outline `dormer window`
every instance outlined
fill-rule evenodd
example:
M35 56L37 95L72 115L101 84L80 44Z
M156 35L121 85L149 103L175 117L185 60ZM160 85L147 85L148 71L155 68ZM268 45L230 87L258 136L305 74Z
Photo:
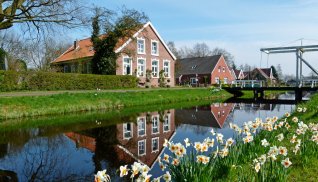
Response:
M157 56L159 55L159 45L158 41L156 41L152 40L151 43L151 54Z
M145 39L141 38L138 38L137 41L137 50L138 54L145 54Z

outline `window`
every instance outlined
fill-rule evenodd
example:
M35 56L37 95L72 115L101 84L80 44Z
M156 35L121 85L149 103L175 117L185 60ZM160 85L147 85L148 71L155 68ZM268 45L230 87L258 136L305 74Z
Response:
M165 115L167 116L164 116L163 131L166 132L170 131L170 115Z
M138 38L137 41L137 50L138 54L145 54L145 40L141 38Z
M142 117L137 119L138 130L138 134L139 138L141 136L145 136L146 134L146 121L145 117Z
M215 81L218 85L219 81L219 77L215 77Z
M152 134L156 134L159 133L159 117L157 116L153 116L152 119Z
M132 73L131 69L133 69L131 67L131 63L132 59L128 57L125 57L123 60L123 75L131 75Z
M225 115L225 111L223 110L222 112L222 116L224 116Z
M225 67L224 68L223 66L222 71L225 72Z
M164 67L163 65L164 75L166 77L170 77L170 62L168 61L164 61Z
M219 110L218 112L218 118L222 117L221 116L221 114Z
M154 77L158 77L159 73L158 72L159 62L157 60L153 60L152 63L152 76Z
M146 153L146 140L140 140L142 141L138 141L138 154L139 156L147 154Z
M69 71L69 66L68 65L64 65L64 73L68 73Z
M143 58L138 58L137 67L137 76L139 77L143 77L145 74L145 59Z
M155 152L159 151L159 137L155 137L157 138L152 138L152 152Z
M192 84L196 84L197 82L196 78L192 77L194 78L190 78L190 83Z
M227 84L228 82L228 78L226 76L224 79L224 84Z
M158 41L153 41L152 39L151 44L151 54L154 55L158 56L159 54L159 49L158 45L159 47Z
M218 67L218 71L220 74L221 70L221 66Z
M123 131L124 139L129 139L133 136L132 127L133 127L132 123L126 123L124 124L123 125Z

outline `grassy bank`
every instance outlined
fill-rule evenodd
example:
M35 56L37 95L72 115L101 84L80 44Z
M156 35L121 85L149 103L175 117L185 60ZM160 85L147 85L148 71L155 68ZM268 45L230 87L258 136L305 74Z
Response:
M179 89L159 90L149 91L115 92L75 93L68 93L46 96L24 97L1 98L0 103L0 120L15 118L31 117L45 115L50 115L65 114L75 112L118 109L140 106L144 106L157 105L190 101L213 100L230 97L230 94L223 91L211 93L211 91L205 88L201 89Z
M318 127L317 123L318 115L318 94L311 98L309 102L298 105L296 110L290 117L288 113L280 119L274 118L269 118L264 121L256 120L247 123L243 126L238 126L232 123L232 128L238 133L233 138L235 142L232 139L225 139L222 134L210 135L215 140L207 139L201 143L191 143L194 148L191 154L185 157L178 158L179 165L168 164L172 178L176 181L182 181L186 179L189 181L315 181L318 177L317 169L318 159ZM180 144L169 143L168 145L170 150L173 148L180 147ZM209 147L214 147L213 151L218 147L217 152L213 152L206 152ZM174 151L170 160L180 155ZM232 145L233 141L236 145Z

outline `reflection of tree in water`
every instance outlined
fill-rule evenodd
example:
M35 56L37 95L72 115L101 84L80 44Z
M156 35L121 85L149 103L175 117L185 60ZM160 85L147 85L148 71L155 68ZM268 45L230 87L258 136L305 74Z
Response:
M7 155L8 151L8 144L7 143L5 144L0 144L0 159L5 157Z
M113 151L115 151L115 147L118 143L117 138L117 130L116 125L113 125L113 126L98 128L93 129L83 132L84 133L95 138L96 146L95 153L93 156L93 161L95 165L95 173L97 173L97 171L103 170L106 166L102 166L104 165L102 164L107 162L107 169L108 174L115 174L116 171L112 170L113 168L117 169L119 164L116 162L118 159L117 153Z
M67 149L66 142L64 135L60 135L55 137L49 138L45 137L41 138L30 139L28 143L24 147L23 151L16 154L13 154L17 156L11 156L11 162L13 169L21 169L19 176L20 180L33 181L80 181L84 180L87 181L92 180L92 174L85 176L85 174L78 175L78 171L76 171L69 166L68 160L71 154L63 150Z
M18 178L16 173L12 171L4 170L0 170L0 182L18 182Z

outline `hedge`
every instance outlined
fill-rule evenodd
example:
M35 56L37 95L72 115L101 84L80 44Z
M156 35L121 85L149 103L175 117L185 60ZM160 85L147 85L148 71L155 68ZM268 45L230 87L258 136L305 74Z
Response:
M30 71L21 72L9 71L0 71L0 91L6 91L29 90L90 90L99 88L100 89L108 89L129 88L133 88L137 86L137 78L133 76L123 75L101 75L85 74L63 73L44 72Z

